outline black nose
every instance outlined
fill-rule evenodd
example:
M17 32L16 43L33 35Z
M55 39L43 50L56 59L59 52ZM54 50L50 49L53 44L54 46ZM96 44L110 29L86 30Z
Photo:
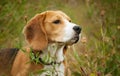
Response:
M74 26L73 28L76 33L80 34L81 30L82 29L78 26Z

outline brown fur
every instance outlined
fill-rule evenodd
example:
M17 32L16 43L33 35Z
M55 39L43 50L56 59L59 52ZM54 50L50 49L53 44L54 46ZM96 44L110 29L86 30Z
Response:
M31 63L29 62L30 60L29 56L28 55L30 51L30 49L29 48L25 48L27 52L25 53L24 52L20 50L18 53L14 62L11 73L12 73L12 76L28 76L30 72L33 72L37 70L42 69L43 67L42 65L38 64ZM19 73L19 74L18 73ZM18 74L18 75L17 75Z
M26 38L26 39L33 49L37 50L41 50L45 48L47 46L48 42L46 32L44 27L44 23L43 22L45 18L45 13L41 14L38 14L28 22L29 23L25 26L24 30L24 34Z

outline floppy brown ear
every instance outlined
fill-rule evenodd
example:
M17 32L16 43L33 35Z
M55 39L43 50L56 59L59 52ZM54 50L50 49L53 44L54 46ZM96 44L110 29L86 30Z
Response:
M32 48L32 49L37 50L42 50L47 46L48 42L48 41L45 29L44 30L44 25L45 15L47 14L43 13L42 14L38 14L29 21L25 27L23 31L24 34L26 39Z

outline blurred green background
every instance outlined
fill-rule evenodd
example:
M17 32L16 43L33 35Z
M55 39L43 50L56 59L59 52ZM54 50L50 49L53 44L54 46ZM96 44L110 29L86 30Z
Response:
M69 16L71 17L72 21L73 22L81 26L82 28L82 36L80 42L73 46L68 50L67 58L69 66L72 72L72 76L120 76L120 0L0 0L0 48L6 48L17 47L25 45L25 41L22 32L23 27L26 25L26 21L27 21L35 15L35 14L40 13L47 10L60 10L64 12Z

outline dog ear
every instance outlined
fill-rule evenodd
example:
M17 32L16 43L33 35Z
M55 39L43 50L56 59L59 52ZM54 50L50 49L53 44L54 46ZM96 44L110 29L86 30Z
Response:
M38 14L30 20L24 28L23 32L25 37L27 41L30 45L32 48L32 49L37 50L42 50L47 46L48 42L48 40L46 32L44 26L44 22L46 15L45 11L44 13Z

